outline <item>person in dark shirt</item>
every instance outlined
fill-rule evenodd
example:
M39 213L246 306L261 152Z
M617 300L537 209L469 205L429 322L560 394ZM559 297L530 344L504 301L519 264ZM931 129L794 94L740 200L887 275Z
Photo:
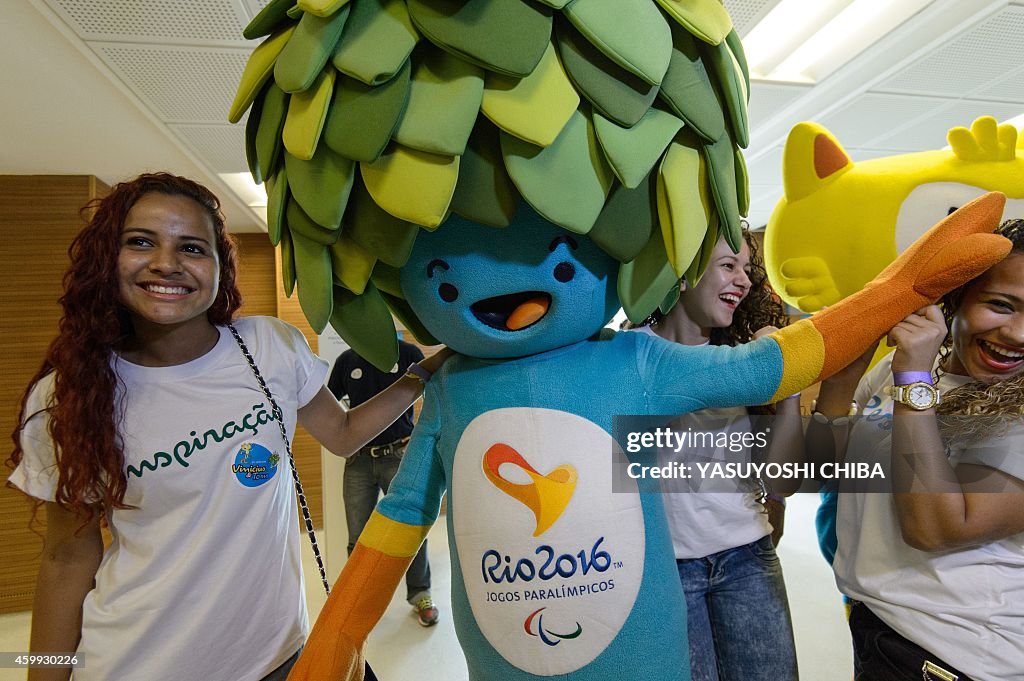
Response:
M401 417L347 460L344 478L343 493L348 531L348 553L352 552L357 540L374 509L381 493L386 494L400 464L413 427L413 410L411 406ZM355 407L373 397L401 378L409 366L425 358L416 346L399 340L399 360L390 372L382 372L350 349L341 354L336 361L328 382L328 388L338 400L347 397L350 407ZM424 626L432 626L438 622L439 612L432 599L430 569L427 554L427 542L424 541L406 573L407 600L415 608L419 623Z

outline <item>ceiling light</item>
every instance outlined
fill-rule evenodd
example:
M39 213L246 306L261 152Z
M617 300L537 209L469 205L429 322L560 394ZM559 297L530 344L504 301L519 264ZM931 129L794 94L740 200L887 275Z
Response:
M815 82L821 80L855 57L930 3L932 0L902 0L896 3L889 0L854 0L815 32L767 75L767 79L803 82Z
M254 182L252 176L247 172L241 172L239 173L219 173L218 175L243 202L250 207L265 207L267 204L267 197L265 185L259 185Z
M743 39L744 51L754 78L762 77L771 71L800 45L813 36L816 31L849 4L853 0L781 0Z

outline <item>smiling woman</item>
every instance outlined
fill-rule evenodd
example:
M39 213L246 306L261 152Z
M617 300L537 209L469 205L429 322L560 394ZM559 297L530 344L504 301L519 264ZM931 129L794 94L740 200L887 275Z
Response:
M323 385L327 365L313 354L298 330L270 317L233 318L241 303L236 281L235 252L214 194L188 179L154 173L114 186L71 246L59 333L25 395L14 440L12 484L46 505L47 529L33 612L31 643L33 652L80 652L90 663L75 672L75 680L214 678L260 679L287 671L308 632L299 556L299 536L289 445L298 422L334 453L347 457L397 418L421 392L421 380L404 377L377 398L345 413ZM67 669L32 669L30 680L68 679ZM102 517L116 540L105 551L99 534ZM216 622L251 622L242 635ZM445 354L427 360L425 371L437 369Z
M1010 255L971 282L947 294L937 306L927 306L891 329L888 342L897 348L857 382L864 366L823 382L817 406L826 417L841 416L854 397L863 417L831 434L848 441L846 460L892 461L893 494L849 493L840 495L837 520L838 550L833 564L840 589L855 601L850 622L855 648L856 678L868 681L924 677L990 681L1019 677L1024 651L1024 630L1019 605L1024 597L1020 575L1024 569L1024 373L1024 220L1009 220L997 230L1014 244ZM825 426L815 420L808 428L809 450L815 430Z

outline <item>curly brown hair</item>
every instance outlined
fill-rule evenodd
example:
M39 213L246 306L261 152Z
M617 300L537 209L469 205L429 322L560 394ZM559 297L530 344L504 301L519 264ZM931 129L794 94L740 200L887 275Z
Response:
M936 412L943 416L981 416L1008 417L1024 415L1024 372L1009 379L990 384L974 381L958 387L944 394ZM991 419L958 419L948 418L943 420L943 434L949 437L966 438L986 432L991 433L993 424ZM952 322L962 303L966 292L978 279L974 279L945 295L939 303L948 329L952 329ZM1011 254L1024 254L1024 220L1012 219L1004 222L996 232L1010 240L1012 244ZM952 353L953 339L949 331L940 351L940 365L944 365Z
M56 504L91 518L94 504L104 509L123 508L126 485L123 450L117 430L121 415L114 402L118 379L110 364L111 353L133 335L131 318L119 300L117 267L121 234L128 211L143 195L154 193L192 198L210 216L216 236L216 248L220 258L220 288L207 316L211 323L221 325L230 322L242 303L236 276L236 246L226 230L219 200L210 190L191 180L165 173L152 173L115 185L108 195L85 206L82 213L93 212L90 220L69 246L70 264L63 278L64 293L58 301L63 310L56 337L50 344L42 364L27 387L21 401L17 427L11 435L15 446L7 464L17 467L24 455L20 436L25 423L37 413L26 414L27 400L40 380L52 373L54 377L53 393L47 397L48 431L55 448L58 472Z
M734 311L733 322L729 327L711 329L710 345L725 345L734 346L744 344L751 341L758 330L767 326L782 328L788 324L788 317L783 303L771 287L757 241L749 230L743 229L743 237L749 248L750 256L748 277L751 283L750 290Z
M756 240L751 232L744 226L742 234L750 252L749 271L748 276L751 286L747 296L743 299L734 311L732 324L728 327L711 329L710 340L711 345L737 346L751 341L758 330L767 326L784 327L789 321L784 304L769 284L763 258ZM665 314L656 309L641 325L626 324L625 328L655 324L664 318Z

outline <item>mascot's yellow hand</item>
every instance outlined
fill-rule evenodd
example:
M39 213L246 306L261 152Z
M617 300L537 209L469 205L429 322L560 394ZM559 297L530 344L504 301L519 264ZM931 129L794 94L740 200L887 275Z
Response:
M813 312L837 302L841 296L828 264L824 259L814 256L787 259L780 267L780 271L785 280L785 293L796 300L798 308L806 312Z

